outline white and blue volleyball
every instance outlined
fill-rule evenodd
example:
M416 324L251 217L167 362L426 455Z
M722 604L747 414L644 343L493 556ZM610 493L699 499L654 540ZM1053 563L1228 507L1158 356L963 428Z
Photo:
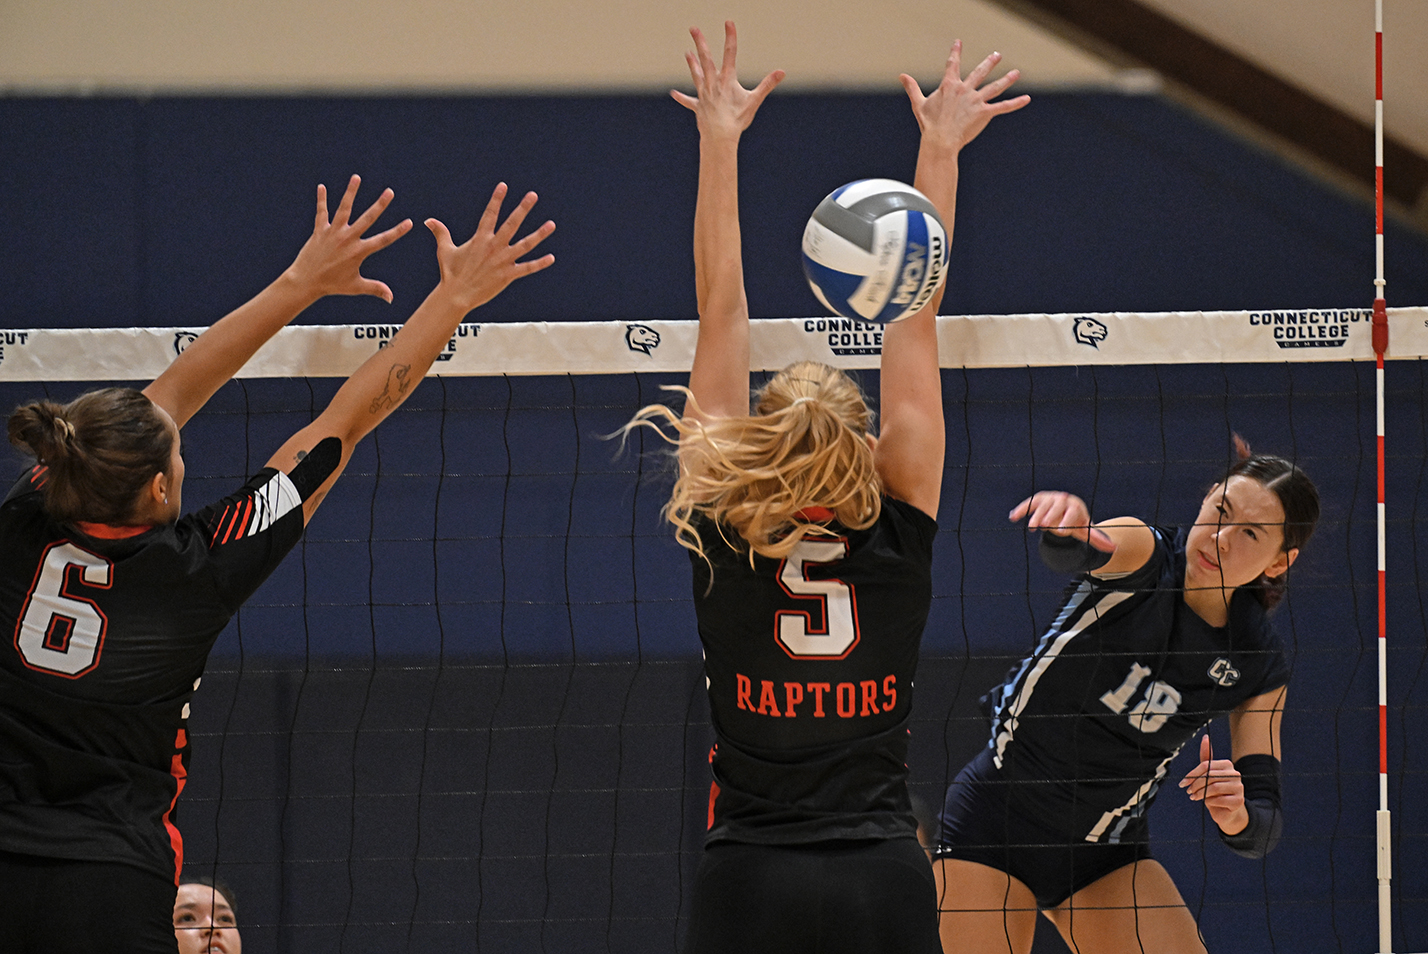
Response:
M935 207L927 197L909 185L891 179L865 179L846 184L828 195L817 207L806 226L802 244L804 272L816 296L827 307L843 317L878 323L894 322L922 310L945 278L950 251L945 230Z

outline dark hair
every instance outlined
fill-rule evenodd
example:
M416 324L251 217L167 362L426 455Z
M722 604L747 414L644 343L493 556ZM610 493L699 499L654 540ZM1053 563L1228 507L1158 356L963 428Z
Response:
M65 405L43 400L18 407L7 421L9 442L34 457L49 470L43 488L45 511L58 522L87 521L120 525L132 519L142 492L156 474L169 469L173 439L153 403L140 391L127 388L105 388L88 392Z
M1315 485L1298 465L1281 457L1252 453L1248 444L1237 433L1234 437L1237 461L1230 466L1224 478L1226 482L1233 476L1244 476L1254 480L1276 494L1284 512L1282 551L1287 552L1304 547L1312 535L1320 515L1320 498ZM1262 576L1250 584L1257 599L1267 609L1273 609L1283 598L1287 588L1287 568L1284 574L1276 577Z
M235 894L232 889L227 883L220 879L206 875L184 875L180 881L180 886L194 884L210 887L224 898L237 921L237 907Z

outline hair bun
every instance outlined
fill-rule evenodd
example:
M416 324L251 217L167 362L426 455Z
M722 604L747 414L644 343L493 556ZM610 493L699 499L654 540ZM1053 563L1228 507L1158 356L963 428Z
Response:
M1248 441L1243 438L1239 433L1232 433L1232 440L1233 447L1237 460L1243 461L1250 459L1253 455L1251 447Z

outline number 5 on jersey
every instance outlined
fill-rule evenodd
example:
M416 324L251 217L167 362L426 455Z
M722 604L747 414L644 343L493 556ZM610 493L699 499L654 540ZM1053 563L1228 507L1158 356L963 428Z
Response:
M781 610L776 612L776 633L779 643L791 657L806 659L842 659L850 652L859 640L855 594L851 586L837 579L808 579L807 572L809 565L828 565L842 560L847 554L847 540L804 540L798 543L779 568L778 579L783 590L795 600L815 600L820 604L817 613L823 625L816 628L811 610Z
M97 664L108 620L92 600L66 592L70 567L79 568L84 587L109 589L112 578L112 563L65 541L47 549L26 600L16 632L15 646L29 668L77 679Z

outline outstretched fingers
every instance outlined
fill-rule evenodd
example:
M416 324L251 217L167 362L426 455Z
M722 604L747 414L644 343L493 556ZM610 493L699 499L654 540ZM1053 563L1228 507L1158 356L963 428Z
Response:
M766 75L750 94L753 107L756 110L761 106L764 100L774 88L782 82L786 75L785 71L778 69Z
M321 231L329 225L329 214L327 192L324 184L318 183L316 193L316 206L314 226L314 231Z
M723 54L722 71L731 72L736 69L737 55L737 33L734 21L725 20L725 40Z
M496 235L508 244L538 200L537 193L529 190L496 231Z
M942 83L957 82L961 80L961 56L963 45L961 39L955 39L945 65Z
M386 210L394 198L394 191L390 188L386 188L379 196L357 219L353 221L351 226L359 235L366 232Z
M495 234L502 204L509 188L505 182L500 182L495 186L478 222L477 233Z
M967 85L973 88L979 88L1002 58L1002 54L994 51L986 56L967 76L965 81ZM950 73L948 78L955 82L958 78L955 73Z
M698 27L692 27L690 32L695 44L692 69L697 68L699 74L695 77L697 89L701 88L710 78L718 75L706 38Z
M359 175L354 174L350 177L346 188L332 219L332 225L345 225L349 222L351 212L357 192L360 187L361 180Z

